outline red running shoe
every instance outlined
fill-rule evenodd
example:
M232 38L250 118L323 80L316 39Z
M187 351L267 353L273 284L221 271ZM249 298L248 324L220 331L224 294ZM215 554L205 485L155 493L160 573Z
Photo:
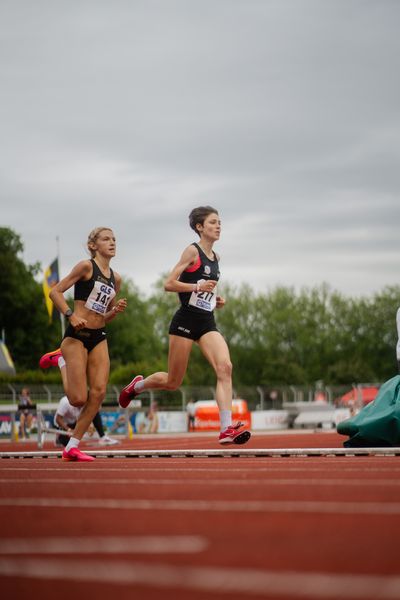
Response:
M139 375L134 377L132 381L126 386L122 390L119 396L119 403L122 408L125 408L129 406L131 400L137 396L138 394L134 389L135 384L143 380L143 376Z
M62 355L61 349L59 347L56 351L49 352L45 354L40 358L39 365L42 369L46 369L53 366L57 367L58 365L58 360Z
M63 450L62 459L62 460L67 461L90 462L95 460L95 458L91 456L80 451L78 447L74 447L69 450L70 451Z
M251 438L251 434L248 430L244 430L238 431L244 424L239 422L234 426L232 425L220 433L219 438L219 444L228 444L232 443L237 444L244 444Z

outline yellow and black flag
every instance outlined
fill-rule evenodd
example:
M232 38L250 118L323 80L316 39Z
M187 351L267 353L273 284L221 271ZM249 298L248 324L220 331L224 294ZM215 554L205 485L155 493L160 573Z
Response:
M49 296L52 287L54 287L59 281L59 269L58 258L56 258L44 272L43 288L45 299L46 305L49 315L49 320L51 323L53 314L54 306L52 301Z

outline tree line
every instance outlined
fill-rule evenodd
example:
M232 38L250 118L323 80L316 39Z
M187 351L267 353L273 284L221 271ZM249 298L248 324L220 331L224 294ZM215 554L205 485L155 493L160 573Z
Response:
M218 326L228 342L234 367L234 386L309 385L321 380L326 384L335 385L356 382L380 382L392 377L397 371L395 352L397 338L395 318L400 298L400 286L388 286L369 297L350 297L331 289L327 283L297 291L291 287L280 286L265 292L256 292L249 285L234 286L228 283L218 287L227 301L226 306L216 313ZM4 226L0 231L0 330L5 332L6 342L18 373L34 378L59 378L58 373L39 373L38 360L43 353L59 346L61 333L59 318L49 321L40 279L42 271L41 264L26 265L22 259L23 245L20 235ZM128 309L107 325L108 339L111 361L111 383L124 383L135 373L148 374L156 370L166 370L167 362L169 320L178 305L177 295L164 292L162 276L154 284L152 293L146 297L132 280L124 281L120 295L128 299ZM213 385L216 377L196 346L194 347L184 385Z

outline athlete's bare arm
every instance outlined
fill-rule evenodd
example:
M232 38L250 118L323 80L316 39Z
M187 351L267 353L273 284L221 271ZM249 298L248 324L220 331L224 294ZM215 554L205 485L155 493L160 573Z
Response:
M126 298L122 298L116 301L114 297L111 303L110 303L108 312L104 316L105 322L109 322L119 313L123 312L127 306L127 302ZM114 271L115 283L115 290L117 294L120 290L121 284L121 276Z
M88 259L80 262L73 268L69 274L53 287L49 294L51 299L59 311L64 314L69 307L65 299L63 294L69 289L78 281L84 279L89 279L92 268L91 262Z
M184 283L179 281L180 275L190 266L194 265L198 258L198 251L194 245L189 245L183 252L178 263L174 267L168 276L164 284L165 291L174 292L190 292L195 291L196 286L191 283ZM208 280L201 283L197 291L211 291L215 286L217 282L213 280Z

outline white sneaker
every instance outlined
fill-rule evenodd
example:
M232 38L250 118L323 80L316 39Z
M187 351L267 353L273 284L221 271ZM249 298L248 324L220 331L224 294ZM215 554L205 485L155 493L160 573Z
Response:
M110 437L107 435L106 435L99 439L99 444L102 445L115 445L120 443L120 441Z

